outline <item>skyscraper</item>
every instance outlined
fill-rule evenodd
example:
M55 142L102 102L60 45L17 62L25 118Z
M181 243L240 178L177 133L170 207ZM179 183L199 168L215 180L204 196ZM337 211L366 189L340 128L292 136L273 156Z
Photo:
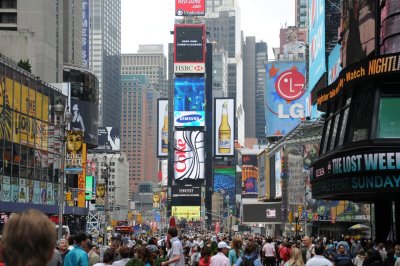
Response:
M308 26L308 1L310 0L296 0L295 7L295 26L298 27L303 28L307 28Z
M90 2L89 8L91 25L90 38L90 48L89 65L99 79L99 115L100 125L116 127L120 127L121 103L120 70L121 64L120 58L121 50L121 0L94 0Z

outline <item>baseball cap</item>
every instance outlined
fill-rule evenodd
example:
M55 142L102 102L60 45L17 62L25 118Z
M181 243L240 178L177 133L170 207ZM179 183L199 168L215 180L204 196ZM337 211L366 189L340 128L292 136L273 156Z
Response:
M120 233L114 233L113 235L112 233L111 239L116 239L122 241L122 237Z
M228 249L232 248L228 245L227 244L227 243L223 241L222 241L218 243L218 249L226 248Z

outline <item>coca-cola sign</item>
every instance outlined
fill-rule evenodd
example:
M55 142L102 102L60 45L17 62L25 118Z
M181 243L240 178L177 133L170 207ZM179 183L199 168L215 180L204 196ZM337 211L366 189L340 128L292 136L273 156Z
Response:
M175 131L174 140L174 176L175 180L203 180L205 175L204 172L204 133L199 131Z

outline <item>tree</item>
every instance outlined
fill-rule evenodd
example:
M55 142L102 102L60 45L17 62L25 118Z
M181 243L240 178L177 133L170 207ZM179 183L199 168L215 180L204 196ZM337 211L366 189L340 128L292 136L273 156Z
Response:
M29 63L29 59L25 60L27 61L21 59L18 63L18 66L25 70L29 72L31 72L31 64Z

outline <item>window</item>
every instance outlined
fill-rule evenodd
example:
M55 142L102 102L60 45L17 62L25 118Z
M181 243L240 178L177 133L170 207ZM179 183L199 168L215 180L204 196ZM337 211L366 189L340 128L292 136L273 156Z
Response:
M383 97L380 99L379 112L378 120L377 137L380 138L400 138L400 109L398 108L400 105L400 97Z

